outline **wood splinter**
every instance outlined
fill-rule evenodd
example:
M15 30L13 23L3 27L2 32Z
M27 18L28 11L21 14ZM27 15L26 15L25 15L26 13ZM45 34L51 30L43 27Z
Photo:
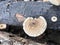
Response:
M26 18L21 14L18 14L17 12L16 17L19 22L23 22Z

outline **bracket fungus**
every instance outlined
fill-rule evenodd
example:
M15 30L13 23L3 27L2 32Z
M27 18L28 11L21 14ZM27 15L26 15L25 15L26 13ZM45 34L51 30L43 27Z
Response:
M38 17L40 18L36 18L30 17L26 18L24 22L23 23L23 29L26 34L31 37L36 37L42 35L45 31L47 27L47 23L44 17L42 16Z
M4 24L0 24L0 29L6 29L6 26L8 25Z
M59 6L60 4L60 0L50 0L48 1L54 5Z

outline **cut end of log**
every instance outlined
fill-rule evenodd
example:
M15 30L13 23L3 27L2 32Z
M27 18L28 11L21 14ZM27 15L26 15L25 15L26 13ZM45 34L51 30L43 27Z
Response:
M60 0L50 0L48 1L54 5L59 6L60 4Z
M42 16L38 17L40 18L36 18L28 17L23 23L23 27L24 31L28 36L32 37L36 37L42 35L45 31L47 27L47 23L44 17Z
M7 25L5 24L0 24L0 29L6 29Z

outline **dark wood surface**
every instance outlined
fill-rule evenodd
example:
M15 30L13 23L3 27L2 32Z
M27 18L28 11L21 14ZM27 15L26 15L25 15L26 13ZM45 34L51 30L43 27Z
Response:
M16 2L2 1L0 4L0 23L4 23L10 25L22 26L23 23L18 21L18 18L17 20L16 15L17 13L23 15L25 18L30 17L37 17L42 16L46 19L47 23L47 29L51 29L56 30L58 29L59 31L60 27L60 22L59 24L60 20L60 6L56 6L52 5L48 2L28 2L20 1ZM52 22L51 19L52 16L55 16L59 19L55 22Z

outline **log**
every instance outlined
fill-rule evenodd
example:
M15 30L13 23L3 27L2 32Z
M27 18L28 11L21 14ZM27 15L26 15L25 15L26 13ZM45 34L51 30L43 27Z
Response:
M10 4L8 2L1 2L0 5L3 5L0 7L1 10L0 10L0 14L1 16L0 16L1 18L0 18L0 23L10 24L9 25L20 25L22 23L18 22L18 20L16 19L16 16L15 16L18 13L18 14L22 14L24 17L34 16L34 15L36 16L36 15L38 16L38 15L40 15L40 11L41 13L44 14L46 10L48 10L50 6L51 7L51 5L49 6L49 4L46 3L42 3L42 2L40 3L40 2L38 3L38 2L18 2L16 3L16 2L12 2L12 4L11 3ZM42 8L45 7L46 9L44 9L45 11L44 12L41 12L42 10L41 10ZM33 5L36 5L36 6L33 6ZM31 9L30 12L29 9ZM9 7L7 7L9 5ZM31 6L29 6L30 4ZM44 4L45 6L43 6ZM48 8L47 7L48 6ZM25 7L27 7L25 8ZM38 11L38 10L40 10ZM6 5L7 4L7 5ZM25 4L26 4L26 5ZM38 4L38 5L37 5ZM46 4L46 5L45 5ZM40 8L41 7L41 8ZM2 9L1 8L2 8ZM31 9L32 8L32 9ZM39 9L40 8L40 9ZM32 11L32 12L31 12ZM2 12L3 12L3 13ZM35 13L36 12L36 13Z
M28 17L32 17L35 18L36 16L36 18L40 16L42 16L46 19L47 23L47 29L51 29L56 30L58 29L59 31L60 27L60 22L59 24L60 20L60 17L59 19L60 15L59 13L60 11L60 7L59 9L60 6L54 6L47 2L24 2L22 1L18 2L20 1L16 2L9 2L3 1L5 2L1 2L0 5L2 5L0 8L0 23L5 24L11 25L22 26L23 22L18 21L17 17L16 16L17 13L20 14L26 18ZM56 21L52 21L56 19L53 18L54 16L58 19ZM9 5L9 3L10 3L10 4ZM51 19L52 19L52 20L51 21Z
M46 45L46 43L45 43L41 44L43 43L38 43L28 39L25 39L14 34L9 33L0 31L0 41L1 43L0 44L3 45Z

